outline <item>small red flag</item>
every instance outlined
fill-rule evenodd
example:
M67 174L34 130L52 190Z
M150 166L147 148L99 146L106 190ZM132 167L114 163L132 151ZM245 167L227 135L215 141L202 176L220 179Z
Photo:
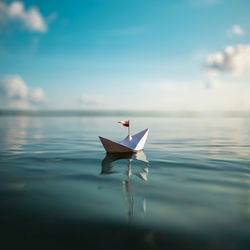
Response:
M120 123L124 126L127 127L129 127L129 121L121 121L117 122Z

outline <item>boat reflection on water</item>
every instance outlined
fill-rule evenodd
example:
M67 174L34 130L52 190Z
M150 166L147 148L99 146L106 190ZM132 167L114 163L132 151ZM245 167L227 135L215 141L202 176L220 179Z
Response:
M149 171L149 162L146 158L145 152L141 151L136 153L107 153L105 158L103 159L102 164L101 175L119 173L113 169L116 167L112 164L116 161L123 160L127 160L127 170L125 173L127 177L126 179L122 181L122 188L127 208L126 210L128 223L131 223L134 217L135 210L137 210L135 207L135 203L132 186L131 187L132 176L135 176L139 178L144 181L146 181L149 179L147 178ZM142 167L138 168L132 172L132 161L137 162L135 161L144 163ZM142 198L141 210L143 214L144 219L146 212L146 199ZM135 181L137 180L133 180L133 182Z

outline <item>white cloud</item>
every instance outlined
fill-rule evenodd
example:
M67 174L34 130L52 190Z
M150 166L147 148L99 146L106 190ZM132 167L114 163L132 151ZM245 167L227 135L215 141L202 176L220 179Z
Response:
M214 89L219 90L224 88L223 84L220 80L216 79L208 79L206 83L205 84L206 88L209 89Z
M42 33L46 32L48 28L43 16L42 15L37 7L33 6L26 10L24 4L20 1L15 1L9 4L9 5L3 2L0 2L0 22L7 24L7 23L15 21L20 23L23 27L31 31L42 32Z
M31 101L36 102L43 102L45 100L45 96L43 90L40 88L36 88L38 89L31 90L29 93L29 97Z
M2 82L1 88L4 95L9 98L12 99L26 99L28 95L28 89L25 83L21 77L17 75L18 76L8 76L3 79Z
M206 71L211 74L217 74L226 73L237 76L249 76L250 74L250 44L246 44L248 45L227 46L224 50L223 52L219 52L208 56L205 66Z
M146 96L146 100L140 99L140 100L144 105L144 109L153 109L175 111L179 110L186 111L184 110L197 111L216 111L239 110L250 110L250 86L247 81L245 82L241 81L236 83L234 81L223 79L213 79L213 78L208 81L187 81L183 82L175 81L167 81L156 83L143 84L141 87L142 96Z
M234 25L228 30L227 34L230 36L242 36L244 35L244 31L241 26L234 24L236 25Z
M7 76L1 80L0 81L0 100L1 98L0 107L3 108L15 108L19 109L22 108L26 109L34 107L30 104L35 103L41 103L45 100L45 96L43 90L39 88L33 90L29 90L26 83L24 81L19 75L10 75L12 76Z
M80 102L81 106L86 107L95 107L99 106L103 104L103 98L98 96L92 96L82 95L80 99Z

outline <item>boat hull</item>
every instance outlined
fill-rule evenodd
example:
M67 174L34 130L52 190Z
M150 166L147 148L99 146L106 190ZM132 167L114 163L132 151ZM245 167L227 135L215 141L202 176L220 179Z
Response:
M135 150L118 143L105 138L99 136L100 139L102 143L104 148L105 148L106 152L111 153L129 153L138 152Z
M116 142L103 137L99 136L100 141L102 142L103 146L108 153L134 153L143 150L144 145L146 141L149 129L146 129L142 131L131 137L127 136L121 143Z

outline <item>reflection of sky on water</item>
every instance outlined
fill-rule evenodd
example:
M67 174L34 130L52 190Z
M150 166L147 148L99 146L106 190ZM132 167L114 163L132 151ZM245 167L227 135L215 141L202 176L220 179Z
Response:
M3 149L7 150L12 153L15 154L22 153L18 151L21 151L23 147L27 142L27 131L26 131L28 123L28 118L26 117L11 117L7 119L0 119L4 121L4 122L1 127L2 140L1 147L3 147Z
M118 161L125 160L125 164L123 164L124 168L127 164L127 170L123 172L124 176L128 177L122 181L122 187L125 203L124 207L128 223L132 223L135 216L138 217L144 218L146 214L146 197L135 196L133 193L133 187L131 183L137 179L131 181L132 175L140 178L141 180L146 181L148 180L147 176L149 172L149 163L143 151L141 151L137 153L108 153L102 161L102 165L101 174L105 175L110 174L117 174L120 172L115 170L115 167L113 163ZM133 163L135 164L136 161L140 161L145 163L145 166L143 166L138 170L133 171ZM140 200L140 204L138 207L138 198Z
M139 118L132 120L132 134L149 126L150 132L145 148L145 153L150 160L150 168L147 162L141 161L146 158L141 154L125 157L107 156L97 136L102 135L118 141L125 136L128 131L115 122L123 117L80 117L76 118L30 117L0 117L1 149L0 156L0 197L6 197L15 208L32 211L33 216L46 218L49 216L59 220L66 218L78 221L89 219L95 221L102 221L127 223L129 220L132 225L146 226L150 228L158 228L206 233L213 230L224 233L230 227L231 233L239 233L249 229L246 222L249 218L250 197L249 190L249 147L250 143L249 119L235 119L175 118ZM21 150L12 149L16 144ZM214 228L214 222L220 226ZM14 154L20 150L21 154Z
M34 143L34 141L38 140L43 138L41 123L39 118L32 118L24 116L17 116L15 117L1 117L1 125L0 129L1 133L1 142L0 146L3 151L7 151L12 154L22 154L25 145Z
M250 155L249 147L250 135L250 121L248 118L244 119L226 117L228 118L212 118L172 118L166 119L168 118L156 119L160 122L156 124L152 124L157 128L153 131L150 132L153 139L151 142L150 148L160 152L165 151L166 153L171 152L178 154L182 157L184 155L195 155L197 157L209 156L213 158L216 157L220 158L225 155L228 160L232 155L249 159ZM163 124L168 124L164 126L160 126Z

